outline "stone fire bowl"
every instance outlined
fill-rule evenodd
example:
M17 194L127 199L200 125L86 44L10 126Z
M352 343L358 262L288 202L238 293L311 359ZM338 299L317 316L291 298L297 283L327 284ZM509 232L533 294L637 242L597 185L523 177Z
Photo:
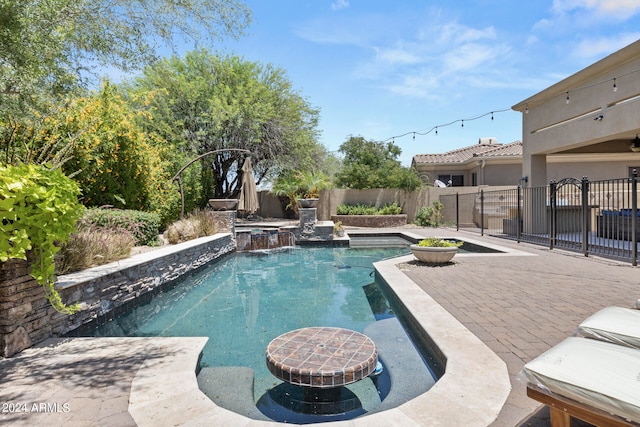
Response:
M210 207L214 210L220 211L229 210L236 210L238 203L238 199L209 199L209 203Z

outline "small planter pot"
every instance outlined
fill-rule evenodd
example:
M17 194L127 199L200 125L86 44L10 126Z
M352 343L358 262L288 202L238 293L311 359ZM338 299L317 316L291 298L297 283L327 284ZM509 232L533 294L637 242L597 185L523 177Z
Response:
M410 248L415 258L422 262L430 264L442 264L450 262L458 251L458 247L434 247L411 245Z
M238 203L238 199L209 199L209 204L212 209L216 211L236 210Z
M317 208L319 200L318 198L303 198L297 200L298 206L300 208Z

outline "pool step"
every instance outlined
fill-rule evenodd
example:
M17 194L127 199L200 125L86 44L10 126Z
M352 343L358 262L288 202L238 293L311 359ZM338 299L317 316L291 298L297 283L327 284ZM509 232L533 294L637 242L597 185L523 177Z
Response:
M217 405L221 407L253 419L264 420L270 420L258 410L254 402L254 370L248 367L234 366L236 367L205 367L201 369L197 377L199 387L202 392Z

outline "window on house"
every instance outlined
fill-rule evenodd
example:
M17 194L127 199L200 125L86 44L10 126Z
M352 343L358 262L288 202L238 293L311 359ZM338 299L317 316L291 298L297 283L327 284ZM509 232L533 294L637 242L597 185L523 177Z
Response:
M471 176L472 181L471 185L473 186L477 186L478 184L478 177L477 173L473 172Z
M447 186L464 186L464 175L463 175L441 174L443 175L438 175L438 179L443 182L447 184Z

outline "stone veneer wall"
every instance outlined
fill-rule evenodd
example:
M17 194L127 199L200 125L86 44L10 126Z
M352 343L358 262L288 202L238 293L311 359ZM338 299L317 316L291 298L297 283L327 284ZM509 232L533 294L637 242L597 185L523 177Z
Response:
M235 250L235 241L231 233L221 233L206 237L140 254L121 261L59 277L56 285L64 301L68 303L79 302L82 310L74 315L66 315L56 312L44 297L43 289L30 275L30 262L21 260L11 260L0 264L0 356L8 357L52 336L61 336L101 316L107 315L114 310L151 291L205 265L211 261Z
M31 275L32 254L28 254L28 260L12 259L0 264L0 356L8 357L32 345L49 337L51 333L49 325L53 319L59 315L51 306L45 298L43 287L36 282Z

